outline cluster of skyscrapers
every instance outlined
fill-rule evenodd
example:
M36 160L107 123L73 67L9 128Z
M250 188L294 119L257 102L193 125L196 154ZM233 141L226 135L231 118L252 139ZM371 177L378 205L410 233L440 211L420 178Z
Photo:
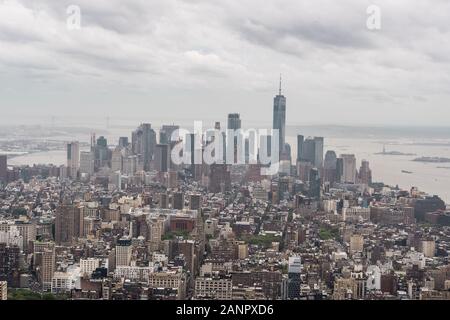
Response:
M441 199L413 188L405 190L372 181L372 173L368 162L364 160L358 169L355 155L326 150L324 137L297 136L297 151L294 157L286 136L286 97L282 95L281 87L273 102L273 132L264 134L258 149L252 148L252 137L235 135L244 125L239 113L230 113L223 133L220 122L214 123L215 134L175 134L181 128L176 125L163 125L158 132L148 123L141 124L127 137L120 137L117 145L111 146L105 137L92 135L90 145L85 148L77 141L67 143L67 164L62 166L44 165L7 167L6 157L0 156L0 298L20 294L19 288L38 295L49 292L57 298L118 300L133 299L224 299L247 300L270 299L450 299L450 237L447 232L450 225L450 213ZM269 175L263 175L261 157L278 143L278 171ZM223 157L214 163L198 162L218 138L223 142ZM172 153L181 142L186 145L182 152L191 160L181 164L173 161ZM233 164L224 160L232 154ZM236 161L244 154L244 163Z

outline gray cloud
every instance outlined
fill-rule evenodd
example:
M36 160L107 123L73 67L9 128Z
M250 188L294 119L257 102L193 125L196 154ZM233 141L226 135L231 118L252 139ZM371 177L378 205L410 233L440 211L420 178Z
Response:
M11 113L67 114L92 113L93 108L100 115L108 114L146 117L150 122L153 117L203 117L206 109L211 116L224 117L227 112L240 112L245 120L270 122L272 96L276 92L278 74L283 73L285 93L288 98L288 119L291 123L304 122L330 122L340 119L349 123L361 123L361 109L367 113L366 121L377 123L404 121L411 124L445 124L450 114L447 107L450 93L450 24L450 2L443 0L392 1L346 0L275 0L271 1L247 0L210 1L202 0L95 0L62 1L40 0L0 0L0 87L5 88L0 107ZM366 7L373 3L379 5L382 11L382 30L372 32L366 28ZM66 28L66 9L69 4L78 4L82 11L82 29L71 31Z

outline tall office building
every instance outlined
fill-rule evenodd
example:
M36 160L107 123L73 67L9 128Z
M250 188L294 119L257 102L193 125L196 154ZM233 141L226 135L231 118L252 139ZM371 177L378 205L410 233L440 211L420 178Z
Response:
M324 153L324 138L322 137L314 137L315 150L314 165L319 169L323 167Z
M233 114L228 114L228 121L227 128L230 130L237 130L241 129L241 123L240 114L236 113L231 113Z
M179 137L177 137L174 139L172 139L172 134L177 130L179 130L179 126L175 125L163 125L161 129L160 130L160 134L159 136L160 140L160 144L171 144L169 143L178 141Z
M44 291L50 290L53 276L55 272L56 264L55 249L54 247L51 249L43 249L45 250L41 253L42 257L41 260L41 264L39 272L41 280L41 284Z
M109 177L109 183L111 187L115 187L117 189L115 190L121 191L122 187L122 175L120 170L119 170L111 173Z
M19 246L15 245L8 245L5 243L0 243L0 279L8 282L12 286L17 286L19 281L20 255L20 250Z
M301 162L297 162L297 166L296 166L298 178L302 181L305 182L310 181L310 176L311 170L313 167L312 163L311 163L307 161L299 161Z
M297 162L299 161L303 161L303 152L304 140L304 136L302 135L297 135Z
M341 182L346 183L355 183L356 181L356 159L354 154L342 154L341 157L343 160L343 170Z
M158 198L159 208L163 209L167 209L169 206L168 207L168 202L169 202L167 193L160 193Z
M124 175L128 175L130 176L135 174L137 169L138 163L138 159L136 155L131 155L133 156L128 156L124 158L123 157L123 162L122 166L123 172Z
M316 199L320 199L321 191L321 182L319 170L317 168L313 168L310 170L309 181L310 179L309 188L309 196Z
M286 143L285 144L283 150L283 152L280 158L280 160L285 161L283 162L289 163L289 167L291 164L292 159L291 156L291 148L290 144Z
M336 161L336 182L343 182L342 179L343 177L344 163L342 158L337 158Z
M298 147L297 156L298 161L310 162L315 167L320 169L323 167L324 147L324 137L308 137L305 141L303 136L299 135L297 138L297 149Z
M263 154L267 156L267 157L271 157L272 140L272 136L270 135L261 135L260 137L258 153L258 159L261 160L261 155Z
M230 130L236 131L241 129L241 122L240 115L237 113L233 113L228 115L228 122L227 129ZM235 163L239 160L237 158L238 156L238 137L236 136L235 135L233 144L234 156L233 160ZM244 156L245 154L245 146L244 148Z
M301 258L298 256L294 256L289 258L288 265L288 293L287 295L288 299L299 299L300 297L301 275Z
M116 251L116 267L119 266L129 266L131 262L132 253L132 249L131 240L126 238L123 238L119 240L115 249Z
M120 171L122 172L123 162L123 156L122 149L121 147L117 147L112 151L111 164L111 169L113 172Z
M302 157L304 162L309 162L314 166L315 166L316 154L316 144L314 139L309 137L310 138L305 139L303 145L302 153Z
M170 152L169 145L165 144L157 144L155 150L155 169L159 172L168 172L169 166L170 156Z
M200 162L203 156L202 137L195 134L187 134L186 139L186 146L183 152L187 152L186 156L191 158L187 160L190 161L189 168L193 178L197 181L202 180L203 166L204 165L195 163L196 159L200 159Z
M173 170L169 170L167 180L167 188L172 189L173 189L177 188L179 184L178 183L178 172Z
M14 226L19 230L19 232L23 239L23 249L26 253L30 250L29 245L32 241L36 239L37 231L36 223L34 222L30 222L20 221L20 220L15 222Z
M156 135L155 131L151 128L151 124L145 123L139 126L132 134L132 149L134 154L138 155L145 171L150 171L151 166L151 162L153 158L155 150L156 144Z
M7 181L7 156L5 155L0 155L0 184L2 183L6 183Z
M189 209L192 210L199 210L201 207L201 194L190 194L189 197Z
M279 94L274 98L273 115L273 129L279 131L279 142L278 140L279 145L280 155L283 153L285 144L285 136L286 114L286 99L284 95L282 95L281 84L281 75L280 78Z
M223 162L226 163L226 149L227 151L226 142L226 132L222 132L221 138L222 140L222 148ZM215 130L221 130L221 126L220 122L215 122Z
M55 246L53 242L39 242L35 241L34 244L33 254L34 252L33 261L34 267L39 281L44 291L51 289L52 278L56 267Z
M83 236L84 211L84 207L73 204L66 203L61 205L56 209L55 229L55 242L59 245L70 245L74 243L78 237Z
M68 143L67 146L67 167L69 172L68 173L71 178L75 179L77 176L80 165L80 153L79 142L73 141L75 142Z
M324 182L328 182L332 184L337 181L336 174L337 176L337 157L335 152L331 150L330 150L326 152L324 161L323 180Z
M96 141L96 145L100 147L106 148L108 145L107 140L104 136L100 136Z
M195 176L194 172L195 166L194 162L195 158L195 134L191 133L190 133L186 135L185 140L186 138L186 143L185 150L182 151L185 152L189 155L190 159L189 158L189 163L193 176Z
M95 162L94 153L90 151L87 152L83 151L80 154L80 174L86 174L93 175L95 170Z
M225 164L211 164L210 169L209 182L208 191L214 193L229 191L231 187L231 176L229 166Z
M364 184L369 185L372 183L372 172L369 166L369 162L366 160L362 160L361 166L359 172L359 182Z
M177 192L172 195L172 207L173 209L182 210L184 207L184 196L183 192Z
M101 168L110 166L111 154L111 152L108 147L108 143L106 138L102 136L101 136L97 139L96 143L94 153L95 151L95 167L98 171Z

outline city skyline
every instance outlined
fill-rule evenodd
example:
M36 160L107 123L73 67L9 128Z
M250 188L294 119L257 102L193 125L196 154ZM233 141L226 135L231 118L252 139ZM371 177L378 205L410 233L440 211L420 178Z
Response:
M4 300L121 301L119 309L127 311L124 300L147 300L146 308L167 315L209 317L228 315L240 318L252 315L290 318L294 313L287 306L303 310L304 301L351 300L355 301L450 300L450 108L450 51L448 15L450 8L448 0L393 1L329 0L231 0L224 2L205 0L77 0L5 0L0 2L0 227L0 315ZM96 308L106 317L105 310L114 311L118 303ZM317 315L325 308L314 306Z

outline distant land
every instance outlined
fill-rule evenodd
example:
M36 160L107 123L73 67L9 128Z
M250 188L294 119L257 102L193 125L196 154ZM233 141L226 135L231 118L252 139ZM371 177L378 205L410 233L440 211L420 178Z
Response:
M328 125L287 125L286 128L287 135L291 135L302 134L306 136L323 136L328 137L343 138L347 137L367 139L378 138L376 139L383 138L393 139L397 138L420 139L450 139L450 127L409 126L408 127L388 126L363 126L335 125L332 124ZM450 141L428 142L420 142L412 142L411 145L418 145L422 144L427 145L450 146Z
M413 160L412 161L428 163L450 163L450 158L436 157L420 157Z
M401 156L414 156L417 154L411 153L405 153L397 151L382 151L384 152L374 153L377 155L384 155Z

